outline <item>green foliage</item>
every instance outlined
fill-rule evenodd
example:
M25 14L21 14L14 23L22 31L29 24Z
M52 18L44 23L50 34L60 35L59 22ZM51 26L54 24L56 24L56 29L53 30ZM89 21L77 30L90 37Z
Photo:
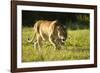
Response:
M61 23L63 25L67 25L68 27L69 28L74 30L78 28L80 29L84 29L85 28L86 29L87 28L88 30L90 22L90 17L89 13L73 13L69 12L71 13L65 12L55 12L41 11L31 11L23 10L22 13L22 25L25 26L30 27L34 26L35 22L39 20L50 20L51 21L58 20L60 24Z
M89 32L90 33L89 29L77 30L79 29L75 30L68 30L68 37L66 41L65 42L64 46L60 47L62 48L58 50L56 49L55 51L52 45L48 42L43 42L43 45L40 52L37 48L33 48L33 43L28 43L27 40L30 35L30 39L32 37L33 33L33 29L28 27L23 27L22 34L22 61L25 62L40 61L50 61L65 60L76 60L89 59L90 57L90 48L89 50L90 46L90 36Z

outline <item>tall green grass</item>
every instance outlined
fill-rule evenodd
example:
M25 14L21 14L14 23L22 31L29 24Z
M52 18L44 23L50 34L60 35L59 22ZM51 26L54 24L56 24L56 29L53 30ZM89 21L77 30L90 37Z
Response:
M89 29L85 29L81 30L77 29L78 30L68 30L68 37L66 41L65 40L65 45L61 47L62 48L58 50L56 49L55 51L52 45L48 42L43 42L43 44L41 50L42 51L38 51L38 49L36 48L34 48L33 43L28 43L27 40L29 36L31 38L33 35L33 29L28 27L23 27L22 32L22 62L26 62L39 61L50 61L65 60L78 60L89 59L90 57L90 48L89 50L90 46L90 40L89 36L90 38L90 33Z

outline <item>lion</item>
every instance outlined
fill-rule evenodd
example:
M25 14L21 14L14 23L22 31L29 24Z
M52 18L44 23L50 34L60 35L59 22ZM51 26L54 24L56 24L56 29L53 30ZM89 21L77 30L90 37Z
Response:
M67 37L66 31L63 26L61 26L59 22L56 20L52 21L46 20L38 20L34 25L33 30L35 34L34 37L33 36L31 40L30 41L28 37L28 42L32 42L35 37L36 40L34 44L35 47L41 48L41 41L46 41L47 40L52 44L54 48L57 48L57 45L59 45L63 44Z

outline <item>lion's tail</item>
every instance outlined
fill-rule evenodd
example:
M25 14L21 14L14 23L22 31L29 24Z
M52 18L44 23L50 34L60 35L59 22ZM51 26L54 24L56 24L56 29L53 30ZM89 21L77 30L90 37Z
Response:
M37 34L33 35L31 39L28 37L28 41L26 42L31 43L35 38L36 35Z
M33 30L35 34L33 35L31 39L28 37L28 42L31 43L35 38L37 33L39 33L39 24L41 23L41 19L40 21L37 21L34 25L34 26Z
M30 43L35 39L36 35L36 34L35 32L32 36L32 39L31 37L30 39L28 34L28 38L27 42Z

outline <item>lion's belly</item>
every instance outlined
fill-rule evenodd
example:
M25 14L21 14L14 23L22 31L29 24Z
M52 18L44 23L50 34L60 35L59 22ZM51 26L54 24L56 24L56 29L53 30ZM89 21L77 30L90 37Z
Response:
M41 33L43 37L45 40L49 40L49 36L52 34L54 33L52 33L48 30L47 29L43 29L42 31L41 29Z

